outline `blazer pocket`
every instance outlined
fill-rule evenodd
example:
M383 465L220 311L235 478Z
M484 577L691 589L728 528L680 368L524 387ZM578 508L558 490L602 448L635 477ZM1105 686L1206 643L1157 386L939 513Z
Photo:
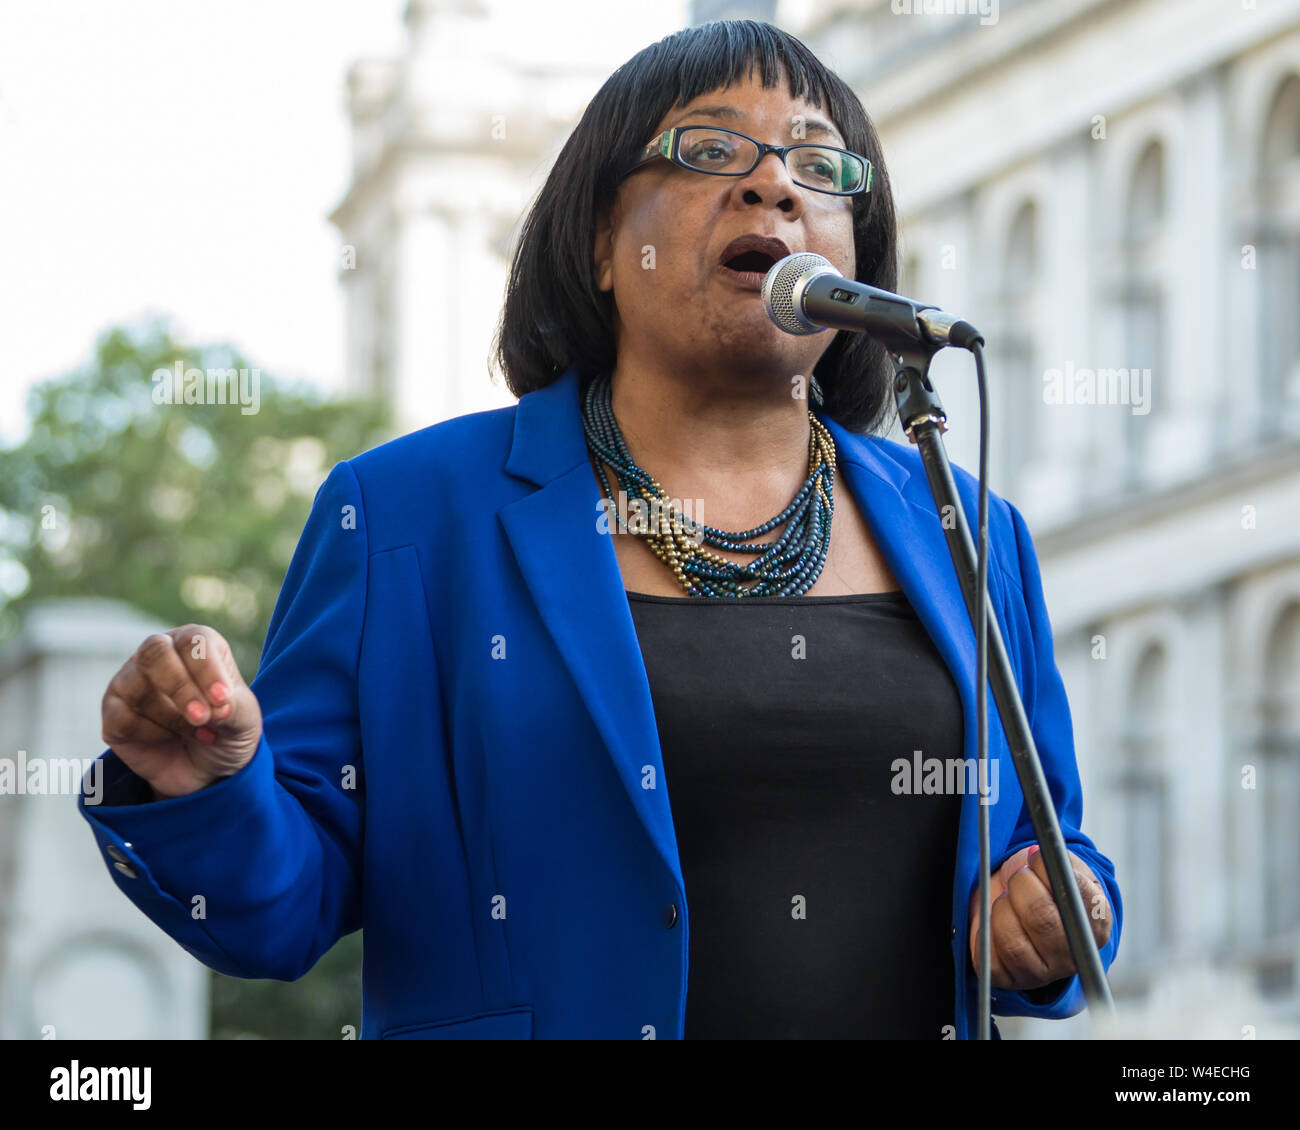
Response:
M469 1017L389 1028L380 1035L380 1039L517 1040L529 1040L533 1038L533 1007L522 1007L508 1010L479 1014Z

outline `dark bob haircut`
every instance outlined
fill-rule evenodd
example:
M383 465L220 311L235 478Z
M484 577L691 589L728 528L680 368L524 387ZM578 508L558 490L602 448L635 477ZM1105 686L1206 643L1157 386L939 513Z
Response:
M613 295L599 290L593 258L597 219L613 203L624 169L651 137L660 120L676 105L683 105L705 93L747 80L756 64L763 88L774 88L785 72L790 95L826 110L849 148L869 158L875 170L871 193L852 198L857 280L893 292L897 283L897 231L891 188L876 131L856 94L799 40L769 23L739 20L711 22L676 32L636 54L607 79L568 138L524 222L513 259L493 352L511 393L518 397L549 385L576 362L584 379L616 365ZM822 395L821 411L852 432L875 431L890 417L892 367L883 347L863 334L839 333L813 370Z

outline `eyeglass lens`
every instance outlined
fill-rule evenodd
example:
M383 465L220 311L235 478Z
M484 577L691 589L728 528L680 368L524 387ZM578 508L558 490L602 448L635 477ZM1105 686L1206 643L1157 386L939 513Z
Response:
M758 148L751 140L729 131L704 127L687 127L681 131L678 155L683 162L700 171L723 174L747 172L757 164ZM838 148L809 145L798 147L786 154L786 164L794 181L806 187L830 192L847 192L860 188L864 175L863 163L856 156Z

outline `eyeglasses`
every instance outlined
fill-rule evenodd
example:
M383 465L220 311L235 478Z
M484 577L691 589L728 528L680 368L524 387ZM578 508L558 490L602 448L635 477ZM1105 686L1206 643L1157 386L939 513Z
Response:
M775 153L782 160L795 183L818 192L843 196L865 194L870 191L873 173L871 162L856 153L832 146L805 144L786 146L769 145L736 131L704 126L671 127L649 143L623 173L624 177L647 162L661 156L684 168L713 175L744 176L753 171L768 153Z

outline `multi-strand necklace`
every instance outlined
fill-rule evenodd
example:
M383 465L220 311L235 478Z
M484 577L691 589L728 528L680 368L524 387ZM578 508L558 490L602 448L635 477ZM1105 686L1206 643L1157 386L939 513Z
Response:
M809 475L791 503L778 515L754 529L738 532L723 531L691 520L678 509L657 481L633 462L611 407L611 379L607 371L592 378L584 396L583 421L587 439L603 489L623 531L643 538L653 553L669 568L688 595L731 598L801 595L814 584L824 565L833 517L833 479L836 456L833 438L810 409ZM632 529L620 513L603 467L606 463L614 470L626 499L641 499L651 518L644 530ZM736 563L703 547L759 555L750 563ZM745 544L787 522L787 526L775 541Z

